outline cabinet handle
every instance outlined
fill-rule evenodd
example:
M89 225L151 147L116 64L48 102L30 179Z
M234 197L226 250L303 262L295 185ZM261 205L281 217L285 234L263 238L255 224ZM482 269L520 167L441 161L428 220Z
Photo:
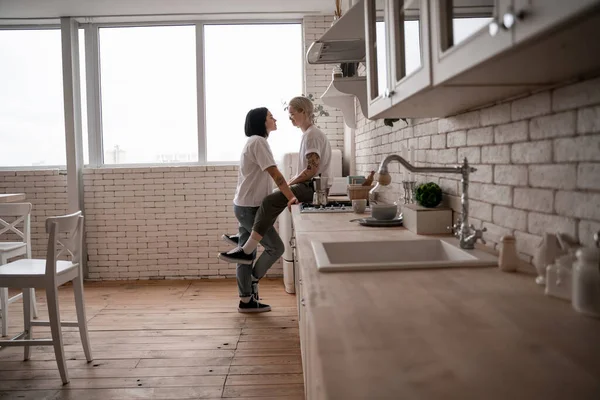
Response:
M522 10L516 13L511 11L504 14L503 19L502 17L502 22L505 29L510 29L513 27L517 20L522 20L525 18L526 12Z
M391 90L390 92L390 90L386 88L384 91L383 97L385 98L389 98L393 96L395 93L395 91Z
M517 20L523 20L526 15L526 11L522 10L516 13L511 10L503 15L501 22L497 17L488 25L489 32L491 36L495 36L501 30L509 30L513 27Z
M305 306L305 301L303 297L300 302L302 306Z

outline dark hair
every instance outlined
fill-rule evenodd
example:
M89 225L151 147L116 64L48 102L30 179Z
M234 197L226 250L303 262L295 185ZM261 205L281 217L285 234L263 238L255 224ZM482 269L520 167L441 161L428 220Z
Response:
M265 125L267 117L268 109L264 107L261 107L250 110L246 116L244 131L245 129L245 135L249 137L257 135L262 137L266 137L267 135L266 125Z

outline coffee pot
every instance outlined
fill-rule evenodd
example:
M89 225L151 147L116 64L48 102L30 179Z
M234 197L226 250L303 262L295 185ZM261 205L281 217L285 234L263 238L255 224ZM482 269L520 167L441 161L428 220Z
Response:
M327 199L328 177L322 177L319 173L319 176L314 177L312 182L314 191L313 198L313 202L312 200L313 205L321 205L323 206L327 204Z

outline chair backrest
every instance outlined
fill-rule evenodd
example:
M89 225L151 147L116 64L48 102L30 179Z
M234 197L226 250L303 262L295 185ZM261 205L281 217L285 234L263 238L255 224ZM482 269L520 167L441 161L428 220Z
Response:
M31 241L30 232L32 203L0 203L0 236L1 236L7 233L16 235L22 241L27 244L27 257L31 259ZM19 226L22 222L22 230L19 230Z
M81 259L83 246L83 233L84 227L83 222L84 218L80 210L72 214L54 217L50 217L46 219L46 231L49 235L46 263L46 275L56 275L56 263L59 257L65 252L69 254L73 263L81 263Z

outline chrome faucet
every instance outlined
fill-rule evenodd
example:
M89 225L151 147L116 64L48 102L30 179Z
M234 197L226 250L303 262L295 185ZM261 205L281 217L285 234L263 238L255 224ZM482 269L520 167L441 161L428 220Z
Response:
M394 154L386 157L380 164L377 177L378 185L387 186L391 181L391 177L388 171L388 164L392 161L397 161L411 172L422 173L426 173L430 172L437 173L450 173L462 175L461 218L452 227L454 234L459 240L461 249L474 249L475 244L478 239L485 244L483 237L483 232L487 231L486 227L482 229L477 229L472 225L468 225L468 200L469 174L477 170L469 165L466 157L464 158L463 163L455 167L416 167L407 162L403 157ZM377 187L371 190L376 191Z

